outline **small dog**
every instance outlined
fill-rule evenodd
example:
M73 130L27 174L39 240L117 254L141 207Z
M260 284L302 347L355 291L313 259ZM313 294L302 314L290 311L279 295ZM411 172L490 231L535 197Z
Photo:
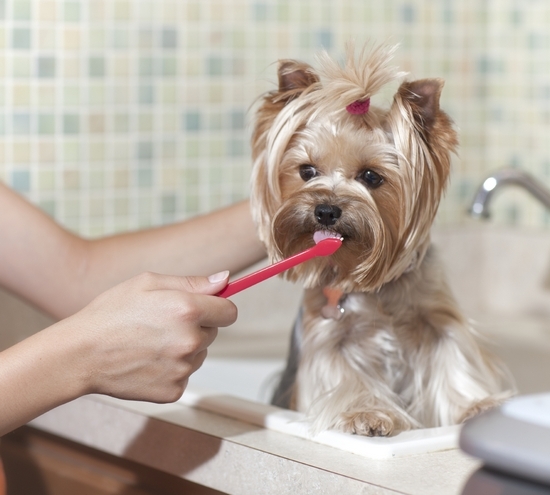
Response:
M261 238L274 261L312 246L314 237L343 236L343 244L333 256L311 260L285 273L288 279L302 282L306 288L301 313L294 330L288 363L272 403L307 413L314 433L330 428L370 436L387 436L407 429L455 424L501 402L513 390L508 372L480 346L479 339L461 312L448 287L430 240L430 230L450 173L450 157L457 147L457 136L449 117L438 107L443 80L429 79L401 82L389 110L373 106L370 99L385 85L401 80L404 75L388 63L395 49L382 46L363 49L356 58L353 44L348 45L344 67L324 53L319 56L320 73L307 64L290 59L278 62L279 89L264 95L257 112L252 140L253 158L251 205Z

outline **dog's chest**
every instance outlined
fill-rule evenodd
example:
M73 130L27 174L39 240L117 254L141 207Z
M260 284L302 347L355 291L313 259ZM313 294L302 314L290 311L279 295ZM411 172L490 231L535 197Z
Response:
M303 337L303 348L304 354L309 354L317 358L322 355L334 362L343 361L354 367L367 368L376 368L381 371L394 373L396 369L403 366L403 350L392 324L392 316L381 311L376 299L364 294L356 294L352 293L343 297L339 303L343 311L341 318L337 319L323 317L321 310L319 299L305 299Z

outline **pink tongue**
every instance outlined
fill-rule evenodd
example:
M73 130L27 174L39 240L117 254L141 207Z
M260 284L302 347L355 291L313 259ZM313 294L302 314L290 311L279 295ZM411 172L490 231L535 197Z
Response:
M316 244L318 243L322 240L329 238L339 238L341 237L332 232L328 231L316 231L313 236L313 239Z

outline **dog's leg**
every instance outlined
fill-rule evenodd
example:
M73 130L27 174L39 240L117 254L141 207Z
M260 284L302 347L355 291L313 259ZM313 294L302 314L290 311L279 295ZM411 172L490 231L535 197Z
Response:
M292 332L289 353L287 360L286 367L281 377L278 385L272 397L271 404L282 408L291 409L295 409L294 390L300 356L300 352L302 337L302 311L301 309L295 321Z
M473 416L500 404L514 393L513 379L497 359L481 348L472 330L465 325L455 321L447 326L443 335L437 345L424 354L420 353L418 362L425 365L410 366L415 370L417 383L424 383L424 390L416 391L417 397L421 398L413 408L412 415L417 418L426 426L442 426L460 423Z

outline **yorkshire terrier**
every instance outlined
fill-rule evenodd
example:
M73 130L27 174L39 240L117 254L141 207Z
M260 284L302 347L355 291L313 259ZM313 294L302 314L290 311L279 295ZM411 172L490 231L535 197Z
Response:
M259 234L273 260L284 258L313 245L320 237L341 236L344 244L330 257L311 260L288 271L285 276L291 281L301 281L305 288L303 306L294 329L287 367L273 398L273 404L304 412L311 422L313 433L329 428L370 436L386 436L408 429L456 424L501 402L513 389L508 371L481 346L481 340L461 312L445 280L442 269L430 241L430 230L449 177L451 156L459 144L451 119L438 107L443 79L402 80L405 76L389 63L395 49L382 46L364 49L356 56L353 46L349 44L343 66L324 53L319 55L320 71L293 59L278 62L278 89L264 95L257 111L252 139L253 160L251 203ZM371 98L391 82L398 88L389 109L371 105Z

